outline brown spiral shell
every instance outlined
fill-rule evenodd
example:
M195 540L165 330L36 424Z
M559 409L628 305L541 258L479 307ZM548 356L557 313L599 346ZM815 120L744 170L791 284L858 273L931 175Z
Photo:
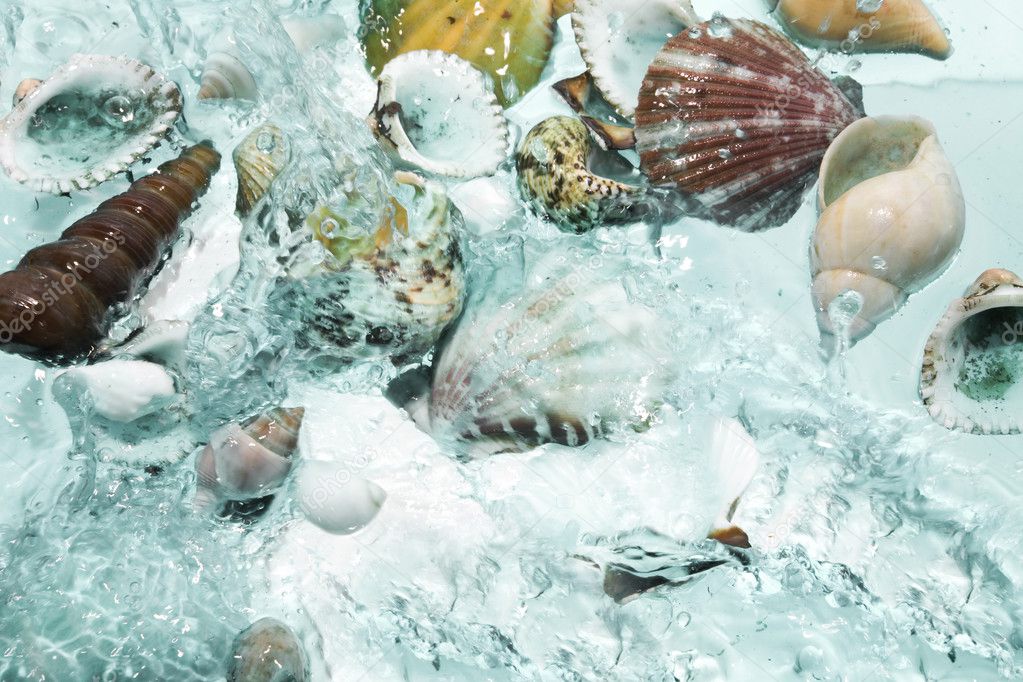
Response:
M55 364L70 364L88 353L105 335L112 316L108 314L115 305L132 299L140 285L153 274L168 246L178 237L180 224L190 214L196 201L205 192L220 163L220 155L206 142L186 149L178 158L162 164L155 173L135 181L126 192L108 199L92 213L73 223L58 240L29 250L15 269L0 275L0 350Z

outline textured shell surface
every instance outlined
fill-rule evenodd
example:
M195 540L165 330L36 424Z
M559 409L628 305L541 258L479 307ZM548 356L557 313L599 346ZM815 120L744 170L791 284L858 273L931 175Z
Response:
M653 184L675 187L692 214L747 231L782 225L797 211L806 188L812 183L828 145L847 126L860 116L852 102L783 35L757 21L717 18L693 26L670 39L650 65L640 93L635 134L642 169Z
M63 193L90 188L123 171L156 145L169 131L181 111L181 96L177 86L145 64L131 58L96 55L75 55L48 78L28 93L0 123L0 164L13 179L40 192Z
M204 64L198 94L198 99L232 99L255 100L258 95L258 86L252 73L236 54L230 51L218 50L211 53Z
M354 533L368 525L378 514L386 499L386 492L377 484L364 478L351 475L351 467L348 463L317 461L308 461L303 463L295 477L294 495L300 509L308 520L326 532L338 535L346 535Z
M926 286L946 268L957 252L965 234L965 202L955 169L938 142L933 125L920 117L864 117L848 127L831 145L822 163L818 202L821 213L814 234L811 252L814 301L822 334L827 341L834 331L828 312L831 303L844 291L858 291L863 299L862 309L851 321L848 334L852 343L870 333L880 321L892 315L910 295Z
M370 118L373 129L388 151L406 165L428 172L452 177L467 178L493 174L510 154L510 132L501 107L482 73L464 59L441 51L419 50L398 55L385 66L378 80L378 98Z
M519 191L523 198L538 212L549 217L564 231L581 233L603 224L632 222L641 219L647 205L645 188L598 175L590 170L594 157L603 151L594 145L585 124L577 119L565 116L555 116L542 121L526 135L516 155Z
M367 61L373 75L378 75L386 64L397 55L417 50L439 50L458 55L489 75L493 80L498 99L505 107L513 104L537 84L548 60L553 43L555 18L552 0L371 0L366 3L363 15L364 37Z
M240 633L233 642L226 675L227 682L306 682L309 678L309 663L304 647L292 629L282 622L273 618L268 617L258 620Z
M0 275L0 319L19 321L19 327L0 337L0 350L55 364L72 364L98 348L121 304L132 300L143 283L154 273L168 247L179 237L181 223L190 215L196 201L205 193L220 163L220 155L205 143L185 149L179 157L160 165L156 172L135 181L128 190L101 203L96 210L75 222L55 241L28 250L15 269ZM68 277L73 277L74 286L62 287Z
M922 0L885 0L868 10L860 8L866 4L842 0L767 0L779 24L802 44L862 52L905 52L918 53L939 59L946 59L951 53L952 46L944 28Z
M640 89L649 65L668 39L677 34L687 27L700 21L688 0L652 0L639 4L631 0L577 0L572 16L572 24L580 50L594 81L606 100L622 115L630 119L634 116Z
M526 450L545 443L581 445L617 426L643 427L652 416L674 374L673 361L663 345L664 332L654 311L628 299L623 284L604 274L602 267L565 268L553 257L541 266L539 286L505 300L486 296L467 311L445 345L435 365L429 399L429 429L438 440L475 454Z
M290 146L281 129L275 124L268 122L259 126L246 136L234 151L233 158L238 178L238 190L236 209L241 216L247 216L268 192L274 180L289 162L291 155Z
M920 394L929 413L938 423L949 429L975 434L1017 434L1021 432L1020 416L1023 412L1023 282L1012 272L996 269L983 272L962 297L952 302L926 343L920 378Z

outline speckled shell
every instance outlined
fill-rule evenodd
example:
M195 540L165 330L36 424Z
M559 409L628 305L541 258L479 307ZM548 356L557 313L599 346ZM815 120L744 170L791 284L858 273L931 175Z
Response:
M398 55L385 66L378 81L378 97L369 119L371 127L385 149L403 166L456 178L470 178L493 174L510 154L510 132L501 107L482 73L460 57L439 51L421 50Z
M181 112L181 95L176 85L140 62L129 58L98 55L76 55L33 89L29 80L18 92L25 95L0 123L0 163L11 178L40 192L63 193L90 188L123 171L160 142Z
M942 26L922 0L883 0L875 11L860 11L858 2L851 0L767 0L767 4L782 27L798 41L809 46L835 48L848 52L907 52L918 53L938 59L946 59L951 53L951 43Z
M239 145L234 151L233 156L238 178L238 189L236 209L241 216L247 216L259 201L267 194L273 181L290 160L290 145L279 127L272 123L265 123L252 131Z
M71 364L89 353L104 338L116 306L132 299L139 288L155 270L168 246L178 238L180 224L191 212L197 199L204 194L220 163L220 155L205 143L186 149L180 157L161 165L155 173L135 181L126 192L106 200L92 213L80 219L63 232L59 240L35 248L26 253L15 270L0 275L0 319L11 325L18 320L18 329L9 326L0 336L0 349L56 364Z
M795 213L805 190L812 183L828 144L859 115L852 103L786 37L759 22L716 18L672 37L651 64L641 90L635 132L642 170L653 184L676 187L692 214L748 231L781 225Z
M920 394L930 415L945 428L976 434L1020 434L1023 409L1020 392L1023 387L1023 356L1016 350L1023 341L1023 281L1011 271L994 269L983 272L961 298L953 301L929 338L925 347L920 380Z
M538 212L549 217L564 231L582 233L600 225L635 221L643 216L645 192L643 188L596 175L588 169L590 155L594 151L590 136L584 123L572 117L554 116L540 123L527 134L516 156L519 193Z
M439 50L458 55L492 77L499 101L506 106L513 104L538 82L549 57L554 35L554 9L551 0L402 0L372 0L366 3L363 15L364 39L368 64L373 75L378 75L385 64L397 55L416 50Z
M308 658L302 645L293 631L285 624L275 619L267 617L259 620L240 633L232 645L226 676L227 682L306 682L310 679Z
M577 43L595 84L606 100L623 116L630 119L634 116L640 89L648 66L668 39L699 20L688 0L647 0L643 2L632 0L577 0L572 16L572 23Z

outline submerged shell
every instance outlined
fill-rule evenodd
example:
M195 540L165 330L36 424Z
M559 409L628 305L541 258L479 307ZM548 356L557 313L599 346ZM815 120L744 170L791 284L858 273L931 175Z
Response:
M539 212L548 216L564 230L581 233L603 224L632 222L641 219L646 208L644 188L600 176L589 170L593 156L603 151L594 147L585 124L578 119L556 115L540 123L527 134L516 156L519 190L524 199Z
M378 514L387 497L386 492L378 485L366 479L351 475L351 466L345 463L318 461L309 461L304 463L296 474L294 486L294 495L300 509L308 520L326 532L338 535L346 535L354 533L368 525Z
M204 507L216 500L249 500L270 494L282 484L291 469L298 445L298 438L304 415L304 408L276 408L242 423L228 424L214 433L209 443L195 460L198 480L197 506Z
M428 430L443 443L469 443L471 453L523 451L544 443L582 445L611 428L623 426L641 427L650 420L674 374L675 361L661 344L666 333L654 312L628 298L622 284L600 264L571 270L555 265L540 288L507 300L483 300L461 319L435 365L428 406ZM558 263L554 255L546 263Z
M238 177L237 211L243 217L249 214L258 202L267 194L273 181L290 160L290 147L280 128L272 123L266 123L253 130L232 153Z
M869 11L860 7L869 4L845 0L767 0L780 25L790 34L805 45L839 48L846 52L914 52L944 60L951 54L951 44L942 26L922 0L886 0L879 2Z
M259 620L240 633L233 643L226 676L227 682L306 682L309 678L309 663L304 648L293 631L285 624L275 619L267 617Z
M620 114L630 119L634 116L639 92L649 65L668 39L699 20L688 0L650 0L638 3L634 0L577 0L572 17L572 22L577 42L594 82L605 98Z
M95 55L76 55L21 100L10 114L0 122L0 164L13 179L41 192L63 193L92 187L125 170L160 142L181 112L181 97L177 86L144 64L133 59Z
M554 12L551 0L475 0L373 0L367 3L363 14L364 40L368 64L373 75L378 75L385 65L397 55L417 50L439 50L458 55L492 77L499 102L506 106L511 105L537 84L545 67L553 44L554 28Z
M21 81L16 88L13 97L13 105L16 106L26 97L38 88L42 84L41 80L33 78L26 78Z
M161 365L144 361L115 359L91 365L69 369L61 375L59 381L80 391L87 396L95 413L111 421L127 423L153 413L169 404L176 396L174 380Z
M378 81L378 97L370 118L372 128L387 150L404 163L428 172L459 178L468 178L493 174L510 153L510 133L501 107L482 74L464 59L439 51L420 50L399 55L385 66Z
M797 209L805 190L813 181L828 144L860 115L844 93L809 62L804 54L782 35L759 22L716 18L682 32L668 42L650 66L640 94L635 133L642 169L653 184L675 186L692 213L749 231L786 223Z
M1023 281L1011 271L995 269L982 273L961 299L953 301L930 337L925 347L920 383L920 394L931 416L946 428L976 434L1017 434L1021 432L1021 415L1023 411Z

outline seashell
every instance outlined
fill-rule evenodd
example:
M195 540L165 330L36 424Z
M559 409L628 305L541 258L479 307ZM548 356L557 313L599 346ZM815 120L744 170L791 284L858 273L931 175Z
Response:
M504 300L484 300L465 314L436 361L429 399L427 430L443 444L468 444L472 454L527 450L542 444L582 445L618 426L643 427L651 418L674 375L675 362L662 344L665 334L654 312L628 298L621 283L602 267L585 267L566 272L556 265L539 289Z
M197 484L196 505L200 508L206 507L214 500L249 500L271 494L281 485L290 471L298 445L298 437L304 414L304 408L277 408L241 423L231 423L213 433L209 443L196 459Z
M860 114L844 94L807 60L806 56L781 34L758 22L717 17L672 37L651 64L640 93L635 134L643 171L654 185L675 186L692 214L749 231L783 224L794 214L807 187L811 184L828 144Z
M59 240L29 250L14 270L0 275L0 349L55 364L69 364L89 353L103 338L120 304L130 301L159 264L166 249L178 237L180 223L190 214L197 199L205 192L220 163L220 155L205 143L186 149L178 158L162 164L155 173L135 181L126 192L102 202L94 212L80 219L63 232Z
M326 532L339 535L351 534L367 526L378 513L387 497L386 493L379 485L360 477L351 475L349 467L340 463L317 461L306 461L295 476L295 498L302 512L308 520Z
M484 76L469 63L459 57L438 51L420 50L403 54L390 61L379 75L377 100L369 119L371 127L389 153L405 164L431 173L460 178L469 178L493 174L510 153L510 133L500 105L488 86Z
M516 156L519 193L538 213L549 216L562 230L581 233L603 224L634 222L642 218L649 208L644 188L597 175L589 169L594 158L601 150L593 145L585 124L578 119L556 115L540 123L527 134Z
M576 0L553 0L553 9L555 18L559 18L567 14L570 14L574 9Z
M302 645L293 631L285 624L275 619L267 617L259 620L240 633L233 642L226 677L227 682L306 682L310 679L308 658Z
M922 0L886 0L874 3L854 2L850 0L767 0L768 6L782 27L797 40L806 45L817 47L840 48L847 52L855 50L866 52L913 52L944 60L951 54L951 44L942 26ZM872 11L861 9L864 5L872 5Z
M748 534L732 522L737 504L754 477L759 466L759 454L755 442L740 422L732 418L719 418L714 421L711 438L710 448L723 492L721 511L714 523L708 537L730 546L750 549Z
M572 20L577 43L595 84L606 100L623 116L630 119L634 116L639 92L649 65L670 37L700 21L688 0L651 0L641 3L630 0L576 0Z
M280 128L272 123L264 123L247 135L232 154L238 177L238 189L236 209L241 216L247 216L259 201L267 194L273 181L290 160L290 147Z
M88 189L123 171L154 147L173 125L181 110L181 95L176 85L140 62L128 58L97 55L76 55L23 98L10 114L0 122L0 163L11 178L40 192L67 193L75 189Z
M320 207L305 220L309 232L324 248L328 258L314 264L289 264L292 279L275 290L271 304L287 316L299 315L300 342L306 346L345 361L386 355L395 358L420 355L432 347L448 324L460 315L465 295L465 277L457 236L463 221L441 186L408 173L398 173L398 180L415 188L416 194L411 214L394 199L382 214L377 231L366 235L328 207Z
M861 119L847 128L829 148L822 163L818 202L821 213L814 235L811 253L814 303L825 346L834 341L836 330L828 309L843 292L856 291L862 299L861 309L850 318L847 332L851 344L872 332L877 323L893 315L909 295L924 287L946 268L962 242L965 225L965 203L955 170L938 142L933 125L918 117L878 117Z
M16 106L24 99L38 88L42 84L41 80L33 78L28 78L21 81L16 88L13 97L13 105Z
M463 0L369 0L363 11L363 42L371 73L376 77L388 62L399 54L420 50L439 50L458 55L492 78L498 100L506 107L517 101L539 81L551 51L555 27L552 0L523 0L513 3L503 0L477 0L471 3Z
M993 269L982 273L961 298L953 301L925 345L920 382L920 395L931 416L945 428L976 434L1020 434L1020 381L1023 377L1020 344L1023 339L1023 283L1018 276L1007 270Z
M174 381L164 368L151 362L115 359L92 365L72 368L62 373L58 381L89 396L94 413L112 421L127 423L158 411L173 401L176 396Z
M129 337L124 343L114 348L101 348L105 354L110 354L118 358L125 357L149 360L179 370L185 369L186 360L185 351L190 327L188 322L177 320L160 320L148 324Z

